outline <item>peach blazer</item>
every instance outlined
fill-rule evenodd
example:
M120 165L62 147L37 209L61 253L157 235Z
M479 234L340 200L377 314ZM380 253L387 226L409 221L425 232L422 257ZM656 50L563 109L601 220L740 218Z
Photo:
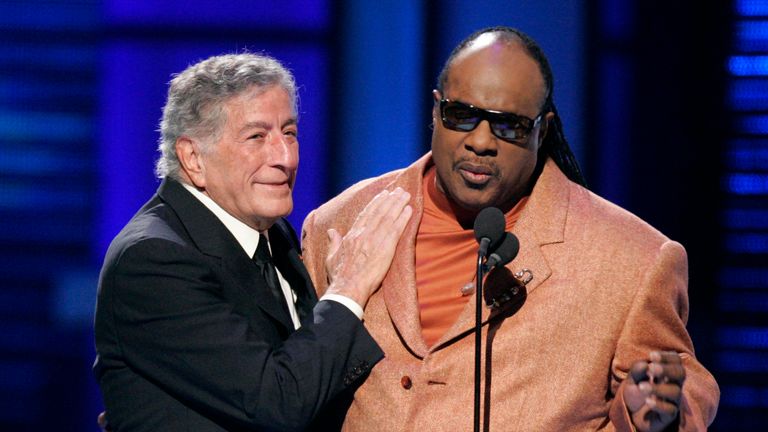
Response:
M686 325L688 313L687 258L684 248L633 215L573 183L549 159L513 232L520 241L520 253L506 268L513 273L527 269L533 277L512 302L498 310L484 308L482 414L484 431L545 431L634 430L620 393L630 365L653 350L679 351L687 372L681 409L680 430L705 430L715 416L720 392L712 375L696 360ZM379 291L371 297L365 311L365 325L385 352L385 359L376 365L363 385L356 392L344 424L345 431L463 431L472 430L474 390L474 295L452 328L431 349L425 345L421 335L414 271L415 240L422 209L422 176L432 161L429 153L408 167L360 182L311 213L305 221L302 234L305 263L321 296L327 286L324 262L327 246L326 230L332 227L344 235L367 202L381 190L399 186L410 192L415 212L398 246L394 262Z

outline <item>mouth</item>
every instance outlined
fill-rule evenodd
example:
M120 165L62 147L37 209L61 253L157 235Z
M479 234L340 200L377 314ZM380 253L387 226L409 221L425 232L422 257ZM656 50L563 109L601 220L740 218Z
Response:
M496 176L494 170L490 166L466 162L461 162L455 166L455 169L466 182L473 185L478 185L478 186L486 184Z
M255 183L257 186L277 191L280 190L290 190L290 183L286 180L284 181L261 181Z

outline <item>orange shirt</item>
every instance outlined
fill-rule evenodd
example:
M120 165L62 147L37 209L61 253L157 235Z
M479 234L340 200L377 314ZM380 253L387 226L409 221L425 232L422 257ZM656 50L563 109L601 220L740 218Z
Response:
M433 165L426 173L423 180L424 200L423 214L416 238L416 283L420 312L422 335L427 345L432 346L453 324L458 318L471 296L462 295L461 288L469 283L474 284L478 244L475 239L472 225L467 230L459 224L445 195L437 189L435 182L435 169ZM529 197L524 197L505 215L507 231L511 231Z

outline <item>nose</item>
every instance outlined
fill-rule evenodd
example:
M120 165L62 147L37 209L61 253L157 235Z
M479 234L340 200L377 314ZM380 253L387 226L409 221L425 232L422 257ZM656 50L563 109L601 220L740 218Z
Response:
M295 170L298 165L298 143L295 137L286 135L279 131L273 134L272 138L269 143L269 160L271 165L281 167L286 170Z
M489 122L486 120L482 120L475 129L467 133L467 135L464 140L465 147L479 156L488 155L492 156L497 154L498 148L498 140L492 133Z

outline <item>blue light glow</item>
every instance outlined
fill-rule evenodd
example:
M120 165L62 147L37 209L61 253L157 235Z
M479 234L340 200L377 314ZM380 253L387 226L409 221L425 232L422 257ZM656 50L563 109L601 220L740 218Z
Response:
M51 82L40 79L28 78L5 78L0 75L0 100L5 105L10 107L18 103L29 103L35 101L57 99L69 101L74 99L81 100L90 100L95 97L95 88L82 82Z
M0 173L6 174L23 175L41 175L74 172L85 174L91 170L91 162L87 156L78 157L77 155L41 150L34 151L4 150L0 155Z
M762 268L751 268L727 267L722 269L719 275L719 283L727 289L763 289L768 288L768 269Z
M720 346L729 348L764 349L768 348L768 327L722 327L717 332L717 340ZM768 372L768 360L768 355L763 355L763 366Z
M733 80L729 89L728 94L730 108L741 111L746 110L753 110L768 109L768 80L747 79Z
M730 229L768 229L768 210L730 210L725 213L725 225Z
M725 177L725 185L729 193L730 192L739 195L755 195L768 194L768 175L764 174L732 174Z
M729 312L768 312L768 294L758 293L725 293L719 297L718 306L721 310Z
M737 0L735 6L737 14L745 16L768 16L768 2L761 0Z
M58 71L71 70L83 71L83 65L97 64L98 58L97 50L92 47L77 45L59 45L47 46L14 44L7 46L0 45L0 65L5 66L24 65L31 68L41 68Z
M728 68L731 74L737 76L764 76L768 75L768 56L762 55L747 56L741 55L739 56L733 56L729 59Z
M731 406L742 408L755 408L768 406L768 389L757 387L735 386L721 386L721 403ZM764 362L768 359L763 359Z
M736 351L723 351L717 357L718 369L724 371L737 373L752 372L768 372L768 358L765 354Z
M741 21L736 24L736 29L735 42L738 49L742 51L768 51L768 22L764 21Z
M0 111L0 141L45 141L66 139L70 140L85 141L91 139L92 130L92 121L88 116L75 114L50 112L46 113L4 111Z
M744 115L737 119L736 124L736 131L740 133L751 134L768 134L768 115L764 114L760 114L756 115Z
M727 152L727 159L729 168L738 171L763 170L768 170L768 148L762 149L746 149L745 148L732 150Z
M35 211L78 209L82 209L86 208L92 198L87 190L74 188L69 189L61 188L54 188L42 186L18 185L6 185L0 186L0 209L5 209Z
M729 252L736 253L757 254L768 253L768 234L762 234L749 233L745 234L727 234L725 243L726 248Z

